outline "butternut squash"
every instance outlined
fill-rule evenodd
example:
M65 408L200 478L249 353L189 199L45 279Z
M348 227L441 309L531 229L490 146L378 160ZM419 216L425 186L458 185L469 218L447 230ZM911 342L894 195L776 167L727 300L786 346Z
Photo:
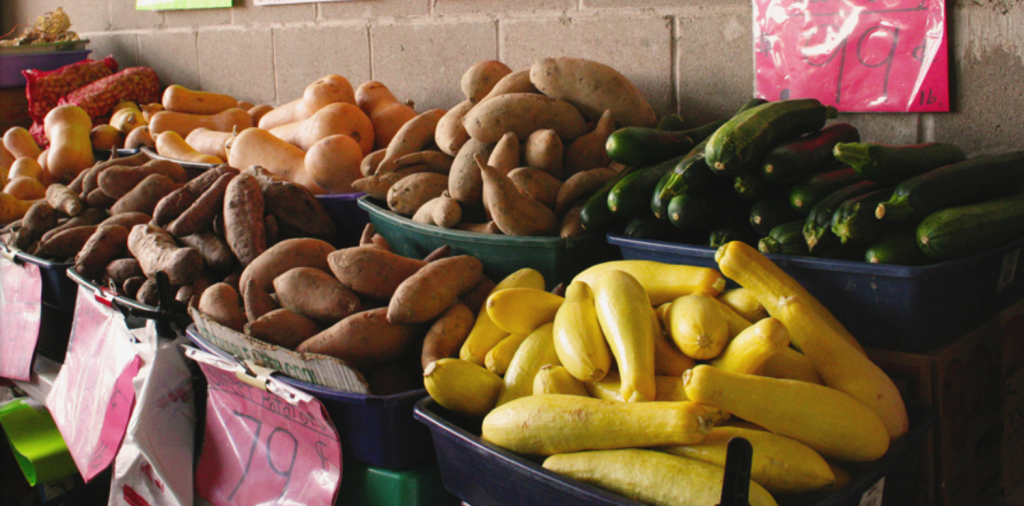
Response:
M90 132L90 141L94 150L103 151L108 151L112 149L117 149L123 147L123 142L124 134L119 130L113 126L108 124L101 124L92 128Z
M34 179L45 184L43 170L35 158L23 157L18 159L10 166L7 177L11 180L21 177L26 177Z
M305 120L312 116L313 113L307 110L302 97L279 106L263 114L259 120L258 127L265 130L269 130L278 126Z
M192 90L180 85L172 84L165 89L161 102L165 110L182 113L204 115L213 115L229 109L238 107L238 101L230 95Z
M30 132L22 127L16 126L8 129L3 136L3 147L16 159L24 157L30 157L34 158L38 157L42 150L35 141Z
M44 130L51 144L47 151L46 167L57 182L67 183L73 180L79 173L92 166L95 161L92 149L90 134L92 126L91 118L82 108L72 105L57 106L47 114L44 120Z
M565 300L557 310L554 321L554 336L555 348L560 361L568 372L577 379L585 381L592 380L599 380L607 374L611 367L611 353L597 317L593 290L585 283L577 281L571 283L566 290Z
M555 350L551 323L545 323L532 332L528 336L518 348L511 361L504 376L502 388L495 405L500 406L519 398L532 395L535 376L544 365L559 365L558 358Z
M485 356L491 349L509 334L494 323L487 310L483 309L479 313L469 335L461 347L459 355L461 359L469 361L478 365L484 365ZM488 298L499 291L515 287L531 288L540 291L544 290L545 284L543 276L536 270L529 268L523 268L509 275L498 283L488 294ZM530 332L520 334L524 336Z
M306 110L311 114L315 114L328 105L339 103L345 103L356 105L355 95L352 85L345 77L335 74L330 74L315 81L307 86L304 91L302 100Z
M628 448L695 443L701 441L710 432L712 425L704 408L694 402L658 402L632 403L608 401L573 395L550 394L524 397L498 406L485 417L482 424L482 439L517 453L543 456L577 451Z
M402 126L417 115L416 111L411 107L398 101L391 92L384 84L377 81L367 81L357 88L355 94L356 104L367 114L374 126L375 138L374 149L381 149L386 148Z
M191 146L175 131L171 130L161 133L155 140L157 153L161 155L172 159L186 162L212 164L222 164L223 160L215 156L203 154L197 151Z
M621 390L622 398L629 402L642 402L656 399L654 343L656 335L662 329L654 327L656 320L652 306L642 286L634 277L623 271L613 270L603 275L592 284L598 321L615 358L622 381Z
M21 219L36 202L45 201L41 199L23 200L19 199L6 192L0 192L0 224L6 224Z
M681 296L699 291L703 291L713 296L718 294L725 286L725 280L718 270L702 267L669 264L644 260L621 260L601 263L591 267L578 274L574 279L590 284L607 272L614 270L621 270L630 274L643 286L654 307L674 300Z
M339 134L345 134L357 142L363 155L367 154L372 150L374 142L373 126L370 120L360 108L350 103L341 102L329 104L319 110L308 119L275 127L269 130L272 134L304 150L309 150L314 144L327 137Z
M260 124L263 116L274 109L274 107L266 104L260 104L262 105L257 105L247 110L247 112L250 116L252 120L252 124L255 126Z
M137 127L126 136L124 144L125 148L132 149L146 147L155 149L155 140L153 139L148 126Z
M323 194L327 191L316 184L306 170L305 165L306 152L276 137L269 132L260 128L242 130L233 141L228 155L228 164L234 167L247 168L253 165L261 166L283 179L305 186L315 194Z
M140 108L133 102L121 102L124 106L114 111L109 122L110 126L114 127L123 134L126 135L136 128L148 124L148 122L144 117Z
M215 157L221 160L227 160L226 142L233 136L232 132L224 132L211 130L202 126L190 132L184 140L189 146L199 153Z
M230 132L236 129L240 132L252 127L252 120L248 113L236 107L232 107L216 114L210 115L193 114L168 111L162 111L152 115L149 126L151 135L157 136L166 131L173 131L177 133L183 138L187 137L191 131L200 128L207 128L215 131Z
M443 358L428 365L423 373L424 383L429 395L442 406L452 411L481 419L494 407L502 386L502 379L492 372L468 361L449 358Z
M363 157L363 151L358 142L346 134L337 134L322 139L311 146L304 158L305 171L315 185L331 193L353 193L352 183L361 177L360 164Z

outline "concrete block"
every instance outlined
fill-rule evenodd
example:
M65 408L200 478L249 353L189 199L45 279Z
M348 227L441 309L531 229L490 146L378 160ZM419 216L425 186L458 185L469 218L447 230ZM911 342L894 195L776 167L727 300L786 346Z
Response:
M151 67L157 72L162 85L178 84L190 89L197 89L199 85L199 73L197 49L197 33L193 31L175 30L163 30L138 34L138 52L140 65Z
M754 95L752 24L752 12L748 5L717 9L700 9L677 17L676 42L678 110L688 124L701 124L731 115Z
M272 41L272 32L268 29L233 29L223 29L201 30L198 34L198 59L201 90L227 94L256 104L265 103L270 104L276 101L274 77L274 65Z
M305 4L296 4L265 6L257 7L253 0L235 0L233 8L231 9L232 23L236 25L253 24L260 23L265 24L276 23L281 24L295 22L313 22L316 18L316 5L311 3Z
M659 115L674 109L672 92L671 29L670 21L661 16L644 14L625 17L600 16L590 17L534 19L515 19L501 22L502 44L502 60L514 70L528 68L535 60L550 56L569 56L590 59L610 66L624 75L636 85Z
M140 29L160 28L164 23L164 11L135 10L135 2L130 0L110 0L111 30Z
M432 11L436 15L459 14L467 13L492 15L498 13L553 11L576 11L578 4L577 0L436 0Z
M841 113L836 121L846 122L856 127L859 131L862 142L875 142L894 145L903 144L912 144L920 142L919 137L919 116L915 114L889 113Z
M110 8L110 2L113 0L65 0L63 5L64 11L70 17L72 24L72 30L80 34L87 32L92 32L109 30L111 25Z
M329 74L335 74L346 77L355 89L363 82L370 80L370 61L368 28L364 26L311 26L298 28L276 28L273 32L277 98L282 103L300 98L306 86L312 82Z
M324 2L318 4L318 17L323 20L337 20L357 18L398 17L429 16L431 0L356 0L354 1L344 1Z
M400 101L414 99L416 111L425 111L434 108L449 108L466 99L460 88L460 78L471 65L483 60L494 60L497 56L497 39L495 23L490 21L448 22L428 24L400 24L375 27L370 29L373 67L373 79L384 83Z
M222 25L226 25L231 23L231 8L214 8L212 9L201 9L171 10L163 11L165 16L165 24L169 27L189 27L198 28L203 26ZM116 1L125 1L123 0L113 0Z
M89 35L89 48L93 51L90 56L92 59L99 60L108 56L112 55L122 69L130 67L139 66L138 47L137 35L133 33L94 33Z

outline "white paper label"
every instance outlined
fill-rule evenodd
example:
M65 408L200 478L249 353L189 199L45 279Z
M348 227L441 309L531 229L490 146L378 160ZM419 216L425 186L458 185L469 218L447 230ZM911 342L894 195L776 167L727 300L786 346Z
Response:
M882 506L883 502L883 497L885 478L883 477L861 496L860 506Z

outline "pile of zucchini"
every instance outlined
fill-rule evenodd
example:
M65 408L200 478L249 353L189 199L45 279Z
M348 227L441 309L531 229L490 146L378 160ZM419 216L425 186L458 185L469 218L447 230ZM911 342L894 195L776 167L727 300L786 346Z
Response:
M754 98L732 117L683 131L678 115L665 116L657 128L626 127L613 133L606 142L609 158L628 167L586 202L580 217L587 231L620 233L629 237L717 247L735 239L757 246L762 252L812 256L915 266L986 251L1024 237L1024 150L969 159L953 144L939 143L893 146L861 141L857 128L845 123L824 124L836 115L836 109L809 98L769 102Z

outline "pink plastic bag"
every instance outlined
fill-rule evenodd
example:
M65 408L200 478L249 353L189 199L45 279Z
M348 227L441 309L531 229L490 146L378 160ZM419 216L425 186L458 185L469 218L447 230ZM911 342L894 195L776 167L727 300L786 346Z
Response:
M836 0L812 2L789 0L753 0L756 96L772 101L789 98L815 98L842 111L853 112L935 112L950 111L945 4L943 0Z
M100 61L88 59L61 67L51 71L43 71L32 69L22 71L27 83L26 90L29 106L29 113L35 122L42 123L47 113L57 105L60 98L73 91L92 82L112 74L118 70L118 65L111 55Z
M27 262L20 265L0 255L0 377L11 378L24 381L30 381L32 360L39 334L41 310L41 296L42 288L41 275L38 266Z

